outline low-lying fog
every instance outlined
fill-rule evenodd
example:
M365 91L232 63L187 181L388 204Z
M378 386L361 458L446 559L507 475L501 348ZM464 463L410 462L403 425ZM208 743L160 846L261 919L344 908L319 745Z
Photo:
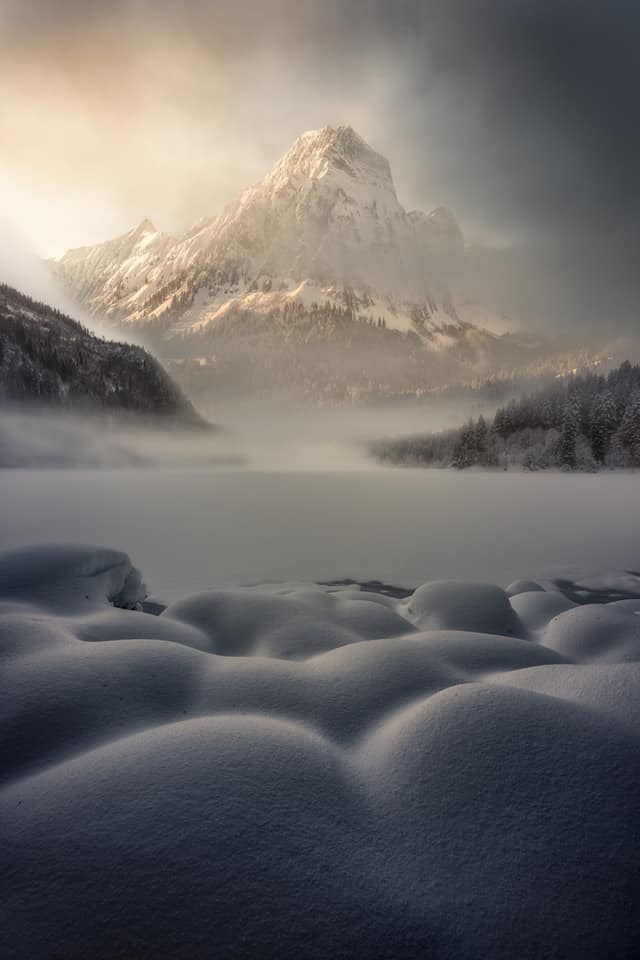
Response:
M239 449L246 455L248 465L256 469L275 470L344 470L376 469L377 465L368 454L368 449L373 442L383 437L433 431L457 425L464 419L463 407L454 403L402 402L320 408L296 407L275 401L266 401L260 406L250 402L243 404L236 401L218 406L219 421L236 441Z
M283 471L377 469L377 464L367 455L370 443L384 436L430 431L456 425L465 417L461 407L453 403L396 403L363 407L305 408L274 402L228 402L217 405L209 420L219 429L211 431L157 428L105 418L14 409L0 413L0 467L85 467L230 466Z
M246 459L239 450L236 438L224 431L160 427L152 427L139 421L44 411L14 409L0 414L0 468L102 468L176 466L219 466L244 464Z
M410 587L431 579L454 577L502 582L566 567L637 568L640 537L640 484L634 474L560 475L381 468L366 456L366 442L384 435L450 426L469 414L447 404L431 409L415 404L310 411L235 406L220 407L220 432L117 429L89 419L7 413L0 418L0 445L5 463L39 464L43 469L0 469L0 495L3 508L0 548L53 541L90 543L126 550L144 573L151 591L169 599L214 585L296 579L375 578ZM76 463L75 469L46 469Z

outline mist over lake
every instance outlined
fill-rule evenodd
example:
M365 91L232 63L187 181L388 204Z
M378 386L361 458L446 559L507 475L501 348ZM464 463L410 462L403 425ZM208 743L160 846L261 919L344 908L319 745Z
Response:
M5 506L0 547L5 548L28 543L61 541L102 544L127 551L144 573L150 591L170 598L219 584L255 583L278 580L377 579L410 587L431 579L450 578L480 579L505 585L517 576L541 574L553 568L576 565L618 569L637 566L640 529L640 485L637 474L572 475L384 469L297 472L293 471L162 469L0 471L0 495Z

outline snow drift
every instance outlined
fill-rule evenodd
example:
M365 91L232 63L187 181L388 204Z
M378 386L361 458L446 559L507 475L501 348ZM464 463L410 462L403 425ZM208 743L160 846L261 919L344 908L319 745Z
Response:
M0 555L0 614L3 784L0 799L4 837L1 870L5 916L0 932L2 955L10 957L333 957L406 958L631 957L638 943L637 893L640 772L640 577L632 573L583 583L516 582L506 592L489 585L447 581L423 585L406 602L363 590L302 584L212 590L175 602L158 616L143 612L144 582L125 554L97 548L40 547ZM596 594L612 603L577 603Z

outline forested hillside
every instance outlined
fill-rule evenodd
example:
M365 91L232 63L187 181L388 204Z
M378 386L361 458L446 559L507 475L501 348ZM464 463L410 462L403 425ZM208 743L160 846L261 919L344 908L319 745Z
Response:
M556 468L568 470L588 470L640 467L640 367L626 362L606 375L589 374L560 378L553 384L498 409L491 422L482 417L470 420L460 429L434 434L386 440L375 445L372 452L380 460L396 464L454 467L461 469L474 466L499 467L520 466L529 470Z
M58 310L37 302L2 283L0 287L0 399L6 403L32 402L76 410L124 411L173 419L186 424L196 425L204 423L175 384L154 358L141 347L101 339Z

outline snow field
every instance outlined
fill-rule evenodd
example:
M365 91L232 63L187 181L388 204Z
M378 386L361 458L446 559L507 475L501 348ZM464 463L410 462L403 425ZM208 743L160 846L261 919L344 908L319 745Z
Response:
M514 583L507 591L482 583L435 581L421 586L406 602L365 591L300 584L212 590L184 598L155 616L138 610L147 590L127 555L109 549L56 546L22 549L0 555L0 629L3 783L0 793L3 904L0 949L6 957L309 957L432 958L631 957L638 944L637 894L640 773L640 579L628 573L572 584L569 592L609 591L616 602L578 605L549 581Z

